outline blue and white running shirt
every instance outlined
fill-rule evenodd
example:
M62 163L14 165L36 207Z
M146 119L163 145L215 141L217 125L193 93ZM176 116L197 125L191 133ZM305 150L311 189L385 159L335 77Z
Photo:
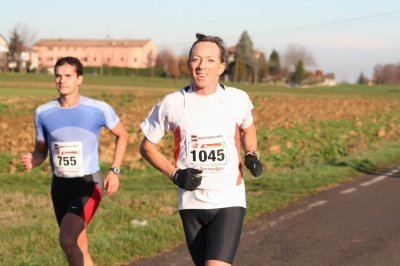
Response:
M79 105L69 108L64 108L59 105L58 99L52 101L42 105L37 108L35 114L36 140L45 142L50 152L50 161L53 174L63 177L77 177L98 172L100 168L98 162L99 158L98 153L99 135L101 127L105 127L111 131L117 125L119 119L112 107L105 102L92 99L81 95Z

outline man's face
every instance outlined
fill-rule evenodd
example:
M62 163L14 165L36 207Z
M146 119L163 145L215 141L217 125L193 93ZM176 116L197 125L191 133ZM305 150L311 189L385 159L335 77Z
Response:
M222 74L225 69L226 64L220 62L220 52L219 48L216 43L208 42L199 42L193 47L191 57L188 62L188 67L192 77L192 81L195 89L204 89L208 88L215 89L217 86L219 80L219 76Z
M57 90L59 91L60 95L65 96L70 95L76 93L78 93L78 86L82 84L83 79L83 75L78 77L76 71L75 66L69 65L70 64L66 64L59 66L56 68L55 79Z

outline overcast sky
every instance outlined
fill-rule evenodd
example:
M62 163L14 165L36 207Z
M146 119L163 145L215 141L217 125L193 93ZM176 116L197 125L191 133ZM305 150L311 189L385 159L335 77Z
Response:
M180 0L95 0L46 1L42 0L14 0L2 5L0 13L0 34L9 40L10 32L18 23L35 32L37 38L81 38L152 39L159 49L171 49L178 55L188 52L197 32L223 37L228 47L236 44L245 29L248 33L256 49L263 51L268 57L274 48L282 57L289 44L300 44L313 54L318 67L326 73L334 72L338 81L356 82L361 72L371 79L376 64L400 63L400 0L337 0L333 1L315 0L282 0L278 1L262 0L204 0L200 1Z

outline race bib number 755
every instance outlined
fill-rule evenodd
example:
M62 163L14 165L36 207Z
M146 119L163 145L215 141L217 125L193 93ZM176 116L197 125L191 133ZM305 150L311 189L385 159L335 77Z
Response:
M52 147L53 163L55 170L55 174L60 177L79 177L84 175L83 159L82 142L52 142Z

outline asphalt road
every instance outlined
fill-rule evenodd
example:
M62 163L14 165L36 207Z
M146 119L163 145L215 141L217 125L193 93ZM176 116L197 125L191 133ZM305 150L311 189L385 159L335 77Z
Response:
M245 224L238 252L234 262L234 266L258 266L262 265L275 266L382 266L393 266L400 265L400 205L400 171L400 167L385 173L372 174L321 193L305 200L294 204L283 210L263 216L256 220ZM193 265L188 252L186 246L181 246L154 257L131 265L137 266L184 266Z

